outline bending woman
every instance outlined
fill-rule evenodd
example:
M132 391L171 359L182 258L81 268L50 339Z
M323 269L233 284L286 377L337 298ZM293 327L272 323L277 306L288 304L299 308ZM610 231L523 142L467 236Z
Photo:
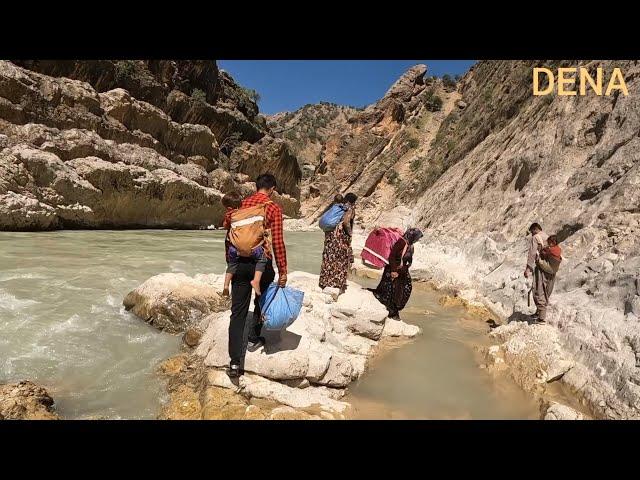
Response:
M320 276L319 283L320 288L332 287L338 288L342 294L346 291L347 283L347 278L350 266L353 261L353 253L351 245L353 227L355 215L355 204L358 197L352 193L347 193L344 197L344 203L346 210L341 221L333 231L325 232L325 237Z
M409 271L412 261L414 250L414 243L422 237L423 233L418 228L410 228L405 233L393 246L390 253L388 266L386 264L380 283L376 289L370 289L378 300L387 308L390 318L400 320L399 312L404 308L410 297L412 290L412 281Z

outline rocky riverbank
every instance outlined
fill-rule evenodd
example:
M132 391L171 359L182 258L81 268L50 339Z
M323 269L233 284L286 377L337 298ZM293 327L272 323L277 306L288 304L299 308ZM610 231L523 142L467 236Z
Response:
M222 287L223 277L215 274L197 275L193 278L172 274L163 274L150 279L127 296L125 306L155 325L165 325L175 319L172 331L185 331L185 343L195 346L194 350L166 362L161 367L161 372L169 376L168 386L171 400L162 410L160 418L337 418L348 418L350 406L343 398L350 383L365 373L369 358L375 355L381 340L387 337L411 337L419 334L419 328L402 322L387 319L387 312L373 297L371 293L351 281L347 293L340 296L332 289L319 290L317 276L302 272L291 272L288 284L305 292L304 306L299 318L282 334L266 331L267 345L258 351L247 353L245 368L247 373L238 380L230 380L224 370L228 363L228 328L230 313L227 306L217 302L198 303L200 308L191 308L193 301L188 298L189 292L200 298L203 290L209 290L208 298L216 298ZM174 304L175 310L169 311L161 305Z
M53 420L59 418L53 407L54 403L53 399L44 388L29 381L21 381L21 382L9 384L0 384L0 420Z
M595 301L581 289L569 290L562 280L553 295L546 325L530 325L527 316L535 311L535 305L527 306L528 285L522 274L525 241L509 244L498 242L487 236L468 240L461 244L452 239L445 240L427 236L426 241L417 245L412 272L414 279L427 282L447 294L443 302L461 304L475 311L493 327L488 333L493 345L483 350L488 370L507 372L523 389L542 398L552 383L557 382L597 418L616 419L640 419L640 395L636 375L640 361L637 331L637 318L632 310L627 313ZM380 272L366 267L356 260L353 273L374 278ZM354 237L354 252L357 257L365 238L361 235ZM570 245L567 252L569 259L573 250Z

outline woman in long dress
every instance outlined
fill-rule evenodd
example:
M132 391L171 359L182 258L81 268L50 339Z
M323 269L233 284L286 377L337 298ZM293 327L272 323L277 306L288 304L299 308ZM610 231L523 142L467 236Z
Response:
M350 266L353 261L353 251L351 246L353 227L355 215L355 204L358 197L352 193L347 193L344 197L344 203L346 210L341 221L333 231L325 232L325 238L319 282L320 288L332 287L338 288L342 294L346 291L348 274Z
M400 320L399 312L404 308L410 297L412 290L412 280L409 271L412 262L414 250L414 243L422 237L423 233L418 228L409 228L401 238L396 241L391 250L389 258L389 263L385 266L382 278L377 288L371 290L376 298L387 308L390 318Z

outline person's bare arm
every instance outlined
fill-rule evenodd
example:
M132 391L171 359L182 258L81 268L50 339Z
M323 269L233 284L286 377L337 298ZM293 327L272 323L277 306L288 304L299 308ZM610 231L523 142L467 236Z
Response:
M538 244L535 236L531 236L530 243L527 258L527 262L524 275L527 277L534 271L536 262L536 258L538 250Z
M346 233L350 236L352 235L352 227L351 223L354 215L354 209L349 209L345 214L343 217L342 222L343 227Z

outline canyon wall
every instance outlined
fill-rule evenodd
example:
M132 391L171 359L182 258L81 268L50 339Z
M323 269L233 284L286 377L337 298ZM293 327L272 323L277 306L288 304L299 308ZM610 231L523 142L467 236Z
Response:
M203 228L220 223L224 211L219 199L227 191L237 189L246 194L256 189L251 179L269 170L281 180L276 199L290 216L296 216L299 209L299 183L301 172L297 160L283 140L272 137L264 117L259 114L251 92L237 85L227 73L218 69L214 61L0 61L0 230L42 230L62 228Z
M302 190L303 211L313 223L335 193L353 191L360 195L357 219L365 233L377 225L419 226L426 232L415 265L416 275L454 289L470 301L485 304L503 321L521 320L534 309L527 304L528 282L523 278L528 226L539 221L547 233L559 235L565 259L558 275L548 322L558 330L559 346L570 361L560 377L599 416L606 418L638 418L640 414L640 103L640 65L638 61L508 61L480 61L454 86L426 77L424 65L411 68L379 102L349 116L346 125L327 135L319 162L308 181L309 191ZM622 69L629 94L597 95L589 90L586 96L532 95L532 71L535 66L560 67L584 66L595 79L597 67L603 67L605 88L614 67Z

